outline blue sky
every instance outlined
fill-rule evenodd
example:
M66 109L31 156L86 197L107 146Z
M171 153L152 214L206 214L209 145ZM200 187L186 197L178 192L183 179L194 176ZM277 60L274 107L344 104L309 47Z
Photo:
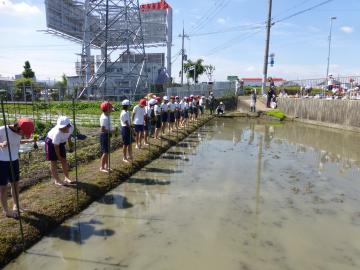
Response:
M168 0L174 11L173 46L173 76L179 82L178 74L180 70L180 57L176 59L176 55L181 48L181 39L177 37L181 33L184 20L186 33L192 37L186 41L186 48L189 59L203 58L206 64L211 64L216 66L215 80L225 80L227 75L237 75L241 77L261 77L263 65L265 30L262 25L267 15L267 0ZM330 17L336 16L333 26L333 36L330 72L337 76L360 75L359 63L360 23L358 16L360 12L360 0L334 0L329 3L309 12L275 24L272 29L270 52L275 53L275 67L269 67L269 75L289 79L323 77L326 72L326 63ZM0 0L0 75L11 76L21 73L24 61L29 60L39 79L58 79L62 74L75 75L74 62L79 58L76 54L81 51L80 45L48 35L38 31L46 28L44 0ZM315 5L325 0L273 0L273 17L274 21ZM214 32L218 34L206 34ZM148 48L148 52L154 51Z

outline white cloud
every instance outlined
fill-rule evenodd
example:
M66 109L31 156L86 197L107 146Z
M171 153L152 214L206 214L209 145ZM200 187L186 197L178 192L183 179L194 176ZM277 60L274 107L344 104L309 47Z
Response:
M1 0L0 3L0 14L21 15L34 15L39 14L41 13L39 8L38 7L34 5L30 5L24 2L14 3L13 1L9 0Z
M216 21L220 24L226 24L226 19L222 18L220 18Z
M349 34L353 33L354 29L353 27L348 26L344 26L340 28L342 32Z
M246 71L253 72L251 71L255 71L255 67L254 66L250 66L246 68Z

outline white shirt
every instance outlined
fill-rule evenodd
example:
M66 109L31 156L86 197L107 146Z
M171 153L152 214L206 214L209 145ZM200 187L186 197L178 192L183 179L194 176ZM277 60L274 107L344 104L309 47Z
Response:
M168 103L162 103L161 106L161 111L166 112L167 112L168 108Z
M145 107L145 115L148 115L146 116L150 118L151 116L151 108L149 105Z
M154 109L155 111L155 115L157 115L157 116L161 114L161 106L159 105L155 105Z
M145 108L143 108L138 105L136 105L133 110L134 120L134 124L137 125L144 125L144 117L146 113Z
M329 86L333 85L335 80L332 78L328 78L328 84L327 82L328 86Z
M181 107L180 103L176 102L175 105L177 110L180 110L181 108Z
M179 105L180 105L180 109L183 110L187 109L186 108L186 102L182 101L181 101Z
M107 131L111 131L111 124L109 116L104 113L102 113L100 119L100 127L104 127Z
M74 131L74 127L72 125L69 129L68 133L65 133L60 131L59 127L56 126L50 130L47 135L48 138L52 140L52 142L54 145L58 145L62 143L66 143L73 132Z
M10 143L11 157L13 161L17 160L19 157L18 153L20 148L21 136L18 134L14 132L9 128L7 128ZM10 161L8 146L3 148L0 148L0 161ZM0 143L6 142L7 140L6 136L5 127L1 125L0 130Z
M176 108L176 104L174 103L169 103L168 108L171 112L174 112Z
M130 113L128 111L122 110L121 115L120 113L120 118L121 126L124 127L128 125L126 123L127 121L129 126L131 122L130 121Z

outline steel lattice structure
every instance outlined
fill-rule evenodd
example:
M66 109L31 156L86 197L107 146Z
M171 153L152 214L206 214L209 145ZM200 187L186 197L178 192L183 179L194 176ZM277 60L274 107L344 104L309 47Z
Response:
M163 0L159 2L140 6L138 0L84 0L80 1L70 0L46 0L47 32L82 44L81 61L82 72L81 76L84 82L84 87L79 96L80 97L83 93L107 96L108 89L107 84L109 78L115 76L119 84L131 89L133 95L140 87L147 87L142 82L145 76L144 71L146 60L145 47L167 46L167 72L171 74L172 13L172 8ZM101 57L97 63L96 73L91 74L91 66L94 62L91 52L92 48L101 49ZM127 64L127 68L119 72L114 73L112 67L116 67L118 63Z

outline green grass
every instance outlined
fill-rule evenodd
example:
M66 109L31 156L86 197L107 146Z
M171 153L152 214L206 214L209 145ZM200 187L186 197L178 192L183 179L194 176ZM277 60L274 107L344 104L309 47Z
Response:
M277 109L274 109L276 110L272 110L265 113L267 114L265 115L277 118L281 120L285 119L286 115L281 111Z
M99 167L99 159L85 165L83 163L78 167L80 177L79 184L79 201L76 200L77 197L76 188L62 188L57 187L51 182L42 182L30 187L25 191L20 193L20 202L23 207L31 210L24 213L22 216L24 230L25 248L29 247L65 220L85 209L91 202L103 196L106 192L120 184L137 171L147 164L158 157L172 146L175 145L213 117L206 116L196 125L191 125L186 129L182 129L178 134L166 135L163 141L155 140L151 139L151 148L134 151L134 162L131 164L123 164L121 151L117 151L112 154L112 162L114 171L110 175L98 173ZM6 264L22 252L21 238L20 238L18 221L11 219L0 217L0 268ZM88 146L95 149L85 149L79 150L78 154L80 163L99 155L96 151L97 146ZM69 155L69 160L70 164L74 163L73 155Z

